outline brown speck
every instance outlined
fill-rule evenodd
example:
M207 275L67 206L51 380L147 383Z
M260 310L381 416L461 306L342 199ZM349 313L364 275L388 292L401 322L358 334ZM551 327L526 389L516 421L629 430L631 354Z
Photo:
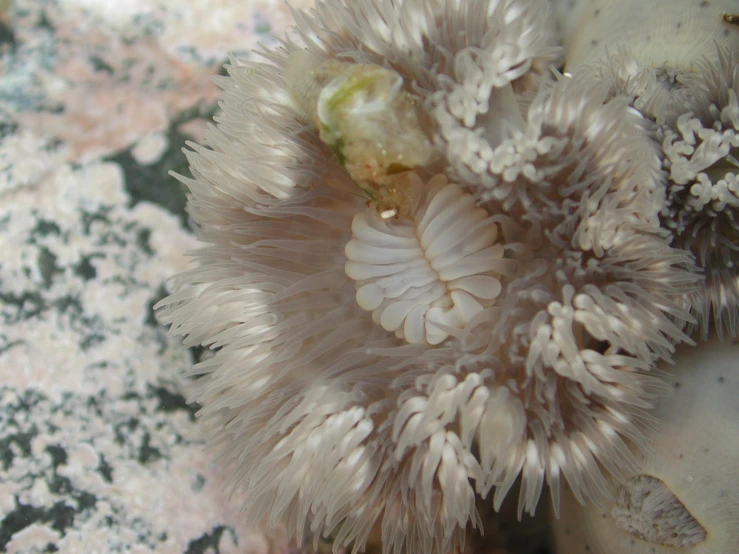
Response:
M710 5L710 2L707 0L703 0L700 2L700 6L702 7L706 7Z
M731 24L739 25L739 14L731 14L724 12L723 11L722 17L724 21L725 22Z

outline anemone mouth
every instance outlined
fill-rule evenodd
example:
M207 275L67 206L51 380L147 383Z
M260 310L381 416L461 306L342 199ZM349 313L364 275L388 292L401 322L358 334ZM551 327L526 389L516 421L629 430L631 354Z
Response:
M424 342L433 345L441 343L455 330L462 330L471 322L482 317L492 317L490 310L502 289L502 278L515 272L515 262L506 257L495 220L483 209L476 206L473 197L441 175L434 176L425 187L414 173L415 188L423 194L409 218L384 219L371 208L355 216L352 225L353 239L346 245L345 252L348 260L345 267L347 275L357 282L357 303L364 310L371 311L373 320L387 330L410 343Z

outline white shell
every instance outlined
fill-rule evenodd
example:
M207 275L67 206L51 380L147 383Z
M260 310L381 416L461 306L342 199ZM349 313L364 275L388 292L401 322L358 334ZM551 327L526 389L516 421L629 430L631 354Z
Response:
M637 472L627 479L627 484L616 486L616 501L599 508L579 505L571 494L562 495L561 519L553 521L558 554L728 554L739 550L739 345L732 341L723 342L713 339L696 347L684 346L678 349L675 368L665 368L676 391L672 397L660 399L651 414L659 423L651 438L653 451L637 458Z
M353 239L346 245L345 252L348 260L345 267L347 275L357 282L357 302L361 308L373 312L373 321L411 343L425 342L436 345L450 336L445 327L461 329L486 308L490 307L501 291L500 275L510 269L510 261L504 259L504 245L497 243L498 229L485 209L476 206L472 197L455 184L447 184L445 179L440 176L433 179L425 199L415 211L411 219L385 220L370 209L356 215L352 223Z
M404 78L396 71L379 65L341 62L334 59L321 59L305 51L300 50L290 53L285 75L286 86L298 111L314 123L323 142L330 147L337 159L386 219L400 213L407 215L409 201L406 173L415 167L426 166L436 158L437 153L421 124L417 107L418 99L404 88Z

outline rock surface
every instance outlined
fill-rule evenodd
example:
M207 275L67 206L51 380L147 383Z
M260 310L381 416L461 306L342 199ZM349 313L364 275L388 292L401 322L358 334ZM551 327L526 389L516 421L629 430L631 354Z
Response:
M212 79L233 50L243 54L261 42L269 46L290 21L289 12L280 1L173 0L19 0L0 3L0 308L0 551L12 553L264 553L288 550L278 536L266 537L240 524L239 506L228 500L195 420L196 407L185 404L180 373L203 353L188 351L155 322L152 307L166 293L166 278L189 267L183 253L195 246L184 211L185 193L168 171L186 172L187 164L181 149L185 139L199 140L206 121L214 113L219 92Z

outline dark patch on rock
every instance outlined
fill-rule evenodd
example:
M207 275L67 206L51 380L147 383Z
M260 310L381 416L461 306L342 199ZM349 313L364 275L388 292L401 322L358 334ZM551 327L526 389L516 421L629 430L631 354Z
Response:
M56 264L58 257L45 246L41 246L38 253L37 262L43 282L43 286L47 288L51 287L55 275L65 272L63 269Z
M12 292L7 293L0 291L0 303L6 306L0 306L0 316L5 324L10 324L35 318L42 314L42 313L49 308L39 291L25 291L21 294L12 293Z
M95 346L103 343L106 338L105 334L96 331L92 331L85 336L79 343L81 350L85 351L89 350Z
M66 295L61 297L54 302L54 308L58 310L62 314L66 313L72 316L77 316L82 314L82 305L78 297L69 295Z
M139 425L139 421L133 417L129 417L126 421L114 425L115 442L122 446L127 442L129 435L133 433L137 429Z
M139 248L150 257L154 255L155 253L151 247L150 241L151 233L151 229L147 228L143 228L138 230L136 239L136 243Z
M73 525L76 513L75 508L63 501L57 501L50 509L46 510L46 521L51 523L51 527L61 533L65 533L66 529Z
M55 530L63 534L74 523L75 515L75 508L63 501L56 502L49 508L41 508L30 505L23 505L16 496L14 509L6 515L0 523L0 551L5 552L8 544L15 534L36 523L47 523Z
M186 137L172 133L169 145L159 162L148 166L140 165L133 156L130 149L111 156L106 160L119 164L124 173L125 179L125 187L131 198L129 206L132 207L143 201L150 202L158 205L171 213L180 217L182 224L186 224L185 206L186 202L185 193L181 184L169 175L169 171L184 172L188 166L184 155L180 149Z
M74 267L74 274L87 281L97 278L97 270L91 262L93 258L102 258L105 256L101 254L94 254L82 256L79 262Z
M188 350L192 359L193 364L197 364L204 360L205 354L211 350L207 347L200 345L196 346L188 347Z
M36 24L37 28L53 32L55 31L55 27L49 18L45 10L42 10L40 13L39 18Z
M191 490L196 493L201 491L206 483L206 479L201 473L196 474L194 482L191 486Z
M5 552L8 544L14 535L33 524L43 520L45 515L45 510L29 505L20 504L16 496L15 508L6 515L0 523L0 551Z
M5 471L9 469L13 463L15 456L13 445L18 449L23 457L31 457L31 441L38 436L39 432L35 425L29 431L10 434L0 439L0 460ZM15 423L6 419L4 413L0 421L6 429Z
M107 483L113 483L113 469L108 463L104 456L101 453L99 456L99 463L95 470L96 470Z
M153 327L159 327L159 322L157 321L156 314L154 307L157 303L167 296L168 296L168 292L163 284L159 286L159 287L154 294L153 298L147 303L147 315L144 323Z
M231 536L233 543L238 544L234 532L230 529L221 525L217 525L209 532L205 533L198 538L190 541L184 554L220 554L220 543L224 533L228 531Z
M0 334L0 354L6 353L16 347L21 346L27 344L25 340L9 340L7 336Z
M161 451L155 447L151 445L151 436L149 432L145 432L139 449L138 459L139 463L144 464L155 461L162 458Z
M83 227L83 232L85 236L89 236L91 232L91 228L92 224L97 222L104 223L108 227L111 223L108 214L112 209L109 207L102 207L96 211L87 211L81 210L80 214Z
M31 235L37 237L45 237L53 234L58 236L61 235L61 230L57 223L47 220L42 219L38 219L34 228L31 232Z
M88 59L93 68L97 72L103 72L112 75L114 72L114 68L109 64L105 60L99 56L95 55L91 55Z
M8 121L0 121L0 138L2 138L16 133L18 129L18 125L16 122Z
M46 450L52 460L52 464L54 468L58 468L61 465L66 465L68 460L68 456L66 450L62 446L57 444L58 445L47 445Z
M193 405L188 404L184 396L178 393L173 393L161 386L153 387L150 384L149 389L150 393L157 397L158 402L157 411L166 412L173 412L179 410L183 410L188 412L190 420L194 420L197 409Z
M17 41L16 36L12 28L4 21L0 20L0 49L4 48L14 49L17 45Z
M47 453L51 458L51 463L52 475L48 478L47 483L49 490L56 494L64 494L68 495L72 493L73 487L69 478L58 475L58 468L62 465L67 465L68 456L65 449L59 445L49 445L45 448Z

